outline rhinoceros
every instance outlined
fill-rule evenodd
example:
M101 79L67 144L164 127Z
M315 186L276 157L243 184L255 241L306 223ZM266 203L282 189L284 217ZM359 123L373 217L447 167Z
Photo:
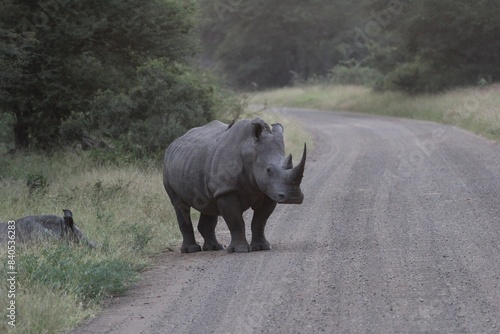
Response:
M82 231L74 224L72 212L69 210L63 210L64 217L53 215L46 215L26 216L15 221L15 229L9 228L13 224L4 223L0 223L0 242L4 242L8 240L14 240L21 243L32 241L38 241L52 239L57 239L69 241L76 243L82 243L92 248L95 248L94 243L86 238ZM9 234L9 231L15 231L15 234Z
M267 250L272 249L266 238L264 232L267 221L278 203L287 204L302 204L304 196L300 188L306 161L306 146L305 142L302 158L299 164L293 167L291 154L286 157L283 138L284 128L279 122L270 126L258 117L252 120L241 120L228 125L218 121L213 121L203 126L192 129L171 143L165 151L163 179L165 189L175 210L182 237L181 253L190 253L205 250L220 250L224 247L216 240L215 231L219 215L223 217L231 233L231 241L227 249L228 253ZM197 244L190 215L190 208L200 211L198 230L204 239L203 249ZM252 237L249 245L245 235L245 224L242 214L251 207L254 211L251 225Z

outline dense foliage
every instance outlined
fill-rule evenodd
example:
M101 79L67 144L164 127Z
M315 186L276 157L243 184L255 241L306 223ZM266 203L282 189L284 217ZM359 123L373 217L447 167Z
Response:
M362 82L371 81L378 89L393 89L413 93L437 91L456 86L495 82L500 80L500 22L497 18L500 11L500 2L492 0L439 0L367 0L347 1L343 0L285 1L205 1L201 3L207 19L203 26L202 42L205 47L205 60L218 66L231 82L245 88L289 85L297 80L306 81L320 77L327 77L333 81ZM366 73L369 78L359 79L360 73ZM349 79L349 71L358 79Z
M425 0L411 5L406 16L400 19L400 27L401 51L405 58L405 62L397 67L391 75L389 84L393 84L396 88L411 92L420 92L435 91L452 86L470 85L480 83L485 84L500 80L500 22L497 17L500 12L500 2L492 0L471 1L467 0L449 1L435 1Z
M197 7L193 1L167 0L44 0L40 1L22 0L0 0L1 13L0 18L0 83L1 113L10 114L17 148L36 147L49 148L64 141L82 138L93 131L104 138L116 140L127 139L127 145L140 152L152 152L188 128L212 119L212 90L193 76L186 62L196 54L199 48L196 27Z

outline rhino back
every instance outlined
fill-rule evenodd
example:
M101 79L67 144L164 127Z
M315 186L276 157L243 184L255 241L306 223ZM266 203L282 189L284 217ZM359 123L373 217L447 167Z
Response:
M27 216L16 220L16 239L22 242L30 240L36 240L62 236L64 232L64 222L63 218L55 215L41 215L37 216Z
M214 121L202 127L192 129L183 136L174 141L166 150L165 157L164 182L171 186L181 201L204 213L211 214L219 214L215 199L222 194L240 189L243 176L244 160L242 153L242 149L250 139L251 129L247 120L242 120L229 127L223 123Z
M226 130L227 125L218 121L213 121L204 126L191 129L185 134L174 141L169 145L165 153L164 166L164 180L165 186L169 185L175 192L179 200L196 208L202 206L207 206L209 201L210 196L206 188L206 184L211 162L218 141L221 135ZM198 201L202 205L195 205Z

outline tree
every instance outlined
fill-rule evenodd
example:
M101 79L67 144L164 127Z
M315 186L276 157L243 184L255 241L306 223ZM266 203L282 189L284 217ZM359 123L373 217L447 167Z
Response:
M135 84L127 93L116 93L109 90L99 92L92 105L90 122L85 127L104 137L112 139L121 146L124 151L133 157L140 158L163 151L166 145L185 132L191 127L203 125L214 118L214 109L215 101L213 89L210 85L203 84L193 71L181 64L168 65L163 59L157 59L145 63L137 69ZM67 133L69 121L63 127ZM69 130L76 128L70 125Z
M451 87L465 85L475 85L480 80L491 82L500 80L500 23L497 16L500 11L500 2L492 0L481 0L477 1L461 0L450 0L440 1L424 0L410 5L410 9L407 14L403 15L395 27L400 35L399 53L405 56L406 60L399 65L388 77L388 84L394 88L418 93L437 91Z
M26 55L7 58L13 70L2 76L0 97L3 107L0 112L12 113L15 117L15 144L18 149L33 146L47 148L58 142L62 123L77 112L89 116L93 102L99 92L108 90L116 94L129 94L130 89L137 85L137 68L152 59L163 58L168 64L182 63L196 54L198 47L195 28L195 18L196 8L194 2L175 0L49 0L45 1L17 0L0 0L2 11L0 15L1 53L0 61L4 61L11 50L22 50ZM4 80L9 76L13 79Z

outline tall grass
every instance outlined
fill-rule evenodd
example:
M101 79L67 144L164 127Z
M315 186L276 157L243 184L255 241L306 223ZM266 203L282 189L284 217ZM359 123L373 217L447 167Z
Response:
M500 84L483 87L461 88L438 94L431 94L412 96L395 92L375 92L368 87L347 85L332 86L318 85L278 89L256 94L253 101L257 103L270 105L342 111L350 111L427 120L458 126L495 140L500 141Z

